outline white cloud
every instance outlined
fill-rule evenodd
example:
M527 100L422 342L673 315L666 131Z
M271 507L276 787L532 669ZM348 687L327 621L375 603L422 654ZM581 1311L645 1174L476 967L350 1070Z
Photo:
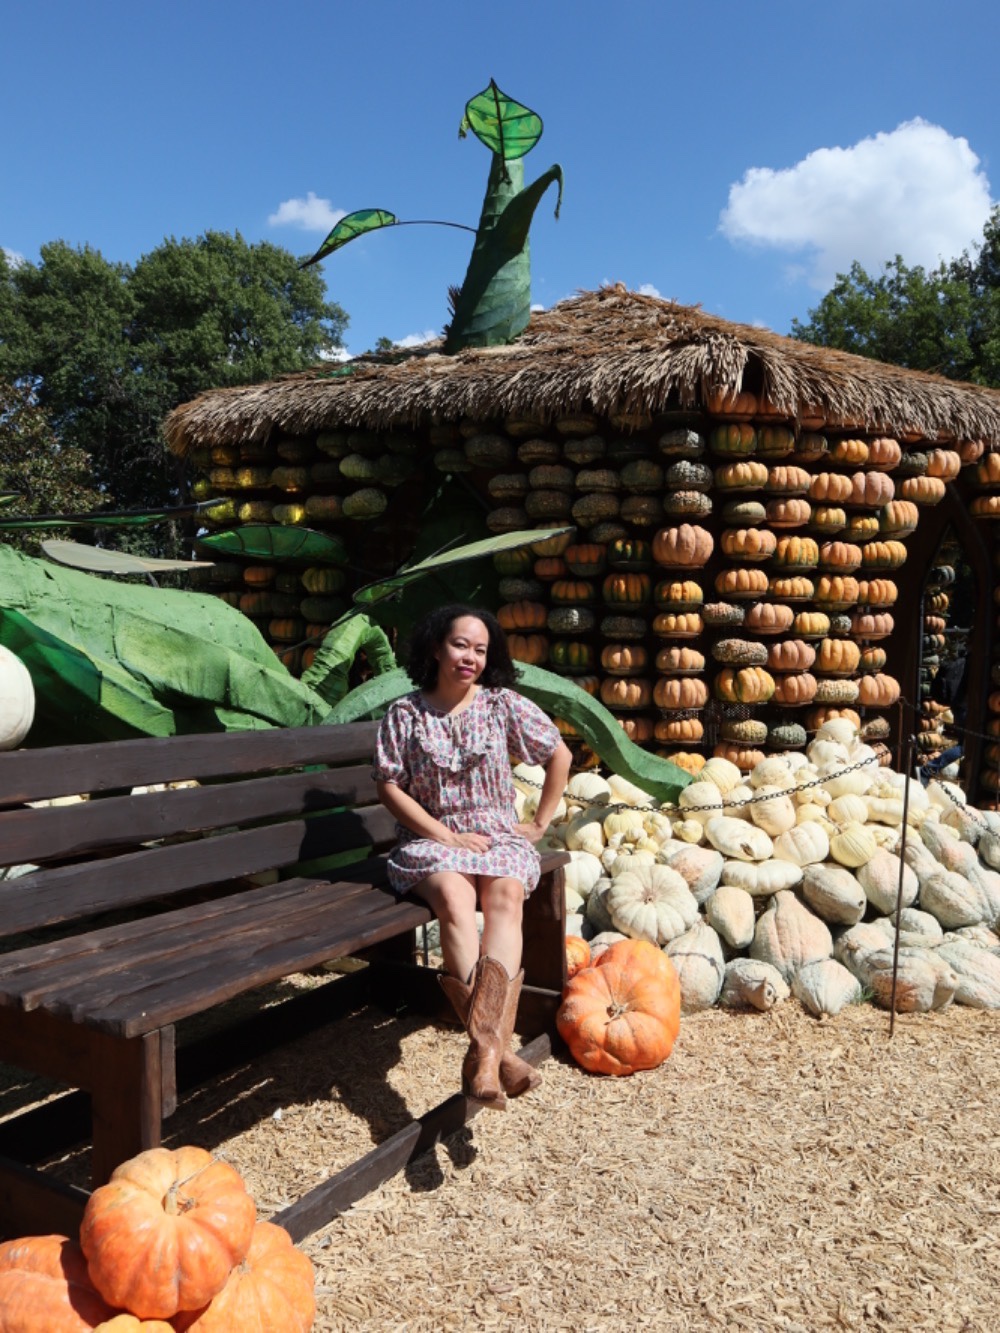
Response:
M328 233L347 213L342 209L334 209L330 200L320 198L311 190L305 198L294 198L282 202L276 211L269 215L268 224L272 226L295 226L306 231Z
M535 302L530 305L530 312L534 313L544 311L546 308L544 304Z
M403 339L394 340L393 345L400 348L409 348L423 345L439 337L439 333L432 329L428 329L421 332L408 334Z
M812 284L823 291L856 260L872 273L899 254L908 265L934 266L956 256L980 238L991 204L989 181L968 141L918 117L847 148L819 148L788 169L753 167L730 188L728 204L720 216L720 230L729 239L794 252L806 252L807 267L796 264L797 277L805 273Z
M353 357L346 347L340 347L325 351L319 352L319 359L323 361L342 363L352 361Z
M639 294L662 299L662 294L652 283L644 283L637 288Z
M18 267L26 262L25 255L3 245L2 249L8 264L12 267Z

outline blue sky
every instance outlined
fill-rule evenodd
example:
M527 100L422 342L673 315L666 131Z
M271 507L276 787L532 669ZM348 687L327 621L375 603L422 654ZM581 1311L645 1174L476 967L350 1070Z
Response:
M476 224L489 164L487 149L456 134L465 102L490 81L542 114L545 135L525 162L527 180L559 161L567 175L562 217L553 221L554 189L542 202L532 234L533 300L543 306L611 280L786 333L856 256L873 271L899 251L909 263L931 264L974 243L1000 186L1000 128L995 95L1000 8L988 1L872 0L715 2L536 0L533 5L369 0L365 3L156 0L12 0L5 9L0 111L5 129L0 246L33 261L49 239L94 246L112 260L133 261L163 240L220 228L311 254L336 214L362 207L386 207L402 218L440 218ZM350 314L347 347L360 353L381 336L403 341L438 331L447 318L446 291L463 278L472 238L458 230L408 227L362 239L323 263L329 294Z

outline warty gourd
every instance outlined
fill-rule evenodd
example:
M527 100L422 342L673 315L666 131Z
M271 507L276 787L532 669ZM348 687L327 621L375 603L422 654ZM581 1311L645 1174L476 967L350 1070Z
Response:
M789 987L781 973L773 966L765 962L746 958L736 958L727 963L719 1002L725 1008L753 1008L765 1013L790 995Z

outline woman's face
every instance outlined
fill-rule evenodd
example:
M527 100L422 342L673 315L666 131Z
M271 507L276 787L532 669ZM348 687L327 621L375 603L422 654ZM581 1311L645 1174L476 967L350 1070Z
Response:
M464 616L453 621L435 655L439 665L439 682L460 685L470 685L478 679L486 665L489 646L489 633L484 623L474 616Z

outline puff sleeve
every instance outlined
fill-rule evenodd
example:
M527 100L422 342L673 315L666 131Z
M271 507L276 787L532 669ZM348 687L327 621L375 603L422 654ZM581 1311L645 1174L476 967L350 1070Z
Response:
M514 691L506 690L507 716L506 726L508 753L519 762L534 764L545 764L551 757L560 742L560 734L555 725L537 705Z
M407 760L410 720L406 712L393 704L382 719L376 738L372 771L373 778L377 781L390 782L405 790L409 784L409 770Z

